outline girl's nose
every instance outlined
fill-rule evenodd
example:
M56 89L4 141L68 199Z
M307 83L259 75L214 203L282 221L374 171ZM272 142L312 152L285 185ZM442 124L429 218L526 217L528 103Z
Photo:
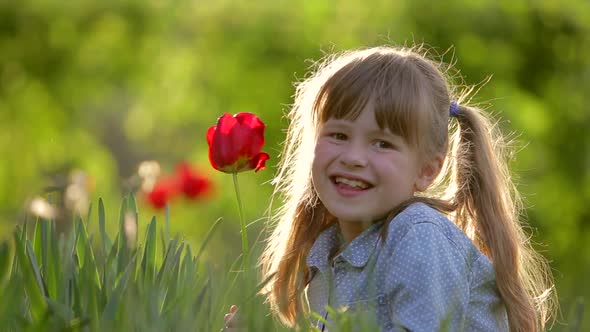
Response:
M351 144L344 150L341 156L340 160L342 164L348 167L354 168L359 167L363 167L367 166L367 152L364 147L353 144Z

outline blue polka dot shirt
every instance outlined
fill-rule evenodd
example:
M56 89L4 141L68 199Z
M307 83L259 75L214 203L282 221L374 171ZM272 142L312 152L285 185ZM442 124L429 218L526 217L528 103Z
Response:
M306 290L310 310L325 318L328 322L326 327L320 318L315 321L320 330L327 331L331 320L326 307L353 313L366 313L373 316L381 331L509 331L506 311L496 286L495 273L490 260L477 249L466 235L441 213L422 203L414 203L397 215L389 224L385 238L380 236L382 223L373 225L353 240L330 263L329 256L340 244L339 226L335 224L321 233L308 254L307 263L311 273L311 279Z

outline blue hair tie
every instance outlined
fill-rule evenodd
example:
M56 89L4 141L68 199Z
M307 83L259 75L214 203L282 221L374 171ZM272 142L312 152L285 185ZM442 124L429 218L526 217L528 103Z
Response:
M457 117L459 114L459 105L455 102L453 101L452 103L451 101L449 113L450 117Z

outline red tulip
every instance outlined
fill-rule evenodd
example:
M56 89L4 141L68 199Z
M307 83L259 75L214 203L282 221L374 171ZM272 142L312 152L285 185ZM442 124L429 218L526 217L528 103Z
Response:
M182 163L177 166L177 172L176 176L179 183L180 191L184 193L185 197L189 199L195 199L207 193L211 187L211 183L207 178L196 173L191 167L188 163Z
M175 179L167 179L156 182L151 191L146 194L146 198L149 203L156 209L160 209L164 208L169 201L178 193L177 182Z
M257 171L261 169L265 169L265 163L269 158L269 154L260 151L264 144L264 130L265 126L260 119L253 114L249 113L239 113L234 116L226 113L218 119L217 126L210 127L207 133L207 139L209 146L209 158L212 165L215 169L227 173L236 173L251 170Z

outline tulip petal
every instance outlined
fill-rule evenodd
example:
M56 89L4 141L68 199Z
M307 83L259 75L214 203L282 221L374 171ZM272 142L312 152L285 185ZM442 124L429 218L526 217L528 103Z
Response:
M231 130L238 122L233 116L228 113L224 113L218 120L217 125L219 132L223 135L229 134Z
M239 129L235 129L241 134L239 140L240 144L239 155L244 156L252 157L259 153L264 144L264 134L265 124L257 117L251 113L239 113L235 116L239 123Z
M209 180L205 177L199 174L186 162L181 162L177 167L176 175L180 184L180 189L186 198L193 200L203 196L210 188L211 184Z
M213 142L213 138L215 134L217 126L211 126L208 130L206 136L208 144L211 148Z
M217 128L214 136L213 134L213 156L216 163L219 167L223 167L226 165L230 165L235 163L238 157L239 147L236 143L233 132L238 122L234 117L227 113L218 119Z
M251 160L250 166L257 172L261 169L265 169L265 165L266 161L271 157L266 153L262 152L263 153L259 153L256 157Z
M209 155L210 165L217 170L222 171L219 163L218 158L215 157L216 152L217 154L217 149L214 144L214 138L217 131L217 127L216 126L211 126L208 130L206 136L209 147Z
M260 127L264 128L264 123L255 115L251 113L242 112L235 115L235 117L238 121L240 124L245 125L249 128L254 129Z
M237 155L251 157L255 154L251 154L250 151L252 145L253 133L252 129L249 125L250 118L244 115L249 115L246 113L239 113L235 116L238 123L233 129L232 134L232 141L236 145Z
M153 207L157 209L163 209L170 200L176 195L178 190L177 186L178 186L176 179L165 179L161 180L155 184L151 191L146 194L146 198Z

